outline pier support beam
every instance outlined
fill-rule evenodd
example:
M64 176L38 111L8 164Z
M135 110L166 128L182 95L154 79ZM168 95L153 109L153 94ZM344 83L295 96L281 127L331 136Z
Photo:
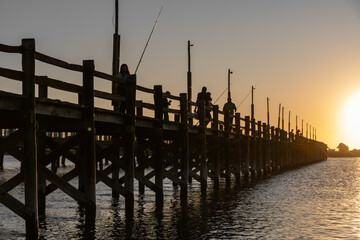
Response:
M24 114L25 118L24 125L24 160L22 169L24 173L25 201L25 206L29 208L33 213L32 215L26 217L26 233L27 237L37 239L39 235L38 214L38 188L37 177L38 177L37 166L36 123L36 114L35 91L35 39L23 39L22 42L23 52L22 65L22 69L24 73L23 86L22 92L25 97L24 104Z
M219 166L220 162L219 153L220 149L219 144L219 121L218 117L219 113L219 108L216 104L213 108L213 122L212 126L213 132L213 142L211 147L212 149L212 171L214 182L214 186L217 190L219 187L219 181L220 171Z
M131 75L131 77L127 79L126 86L125 84L126 91L127 107L126 111L128 116L127 115L125 130L126 128L126 132L124 138L126 139L125 144L125 151L124 155L125 159L125 186L127 193L125 200L126 212L127 216L133 216L134 206L134 178L135 156L135 110L136 88L136 75Z
M83 152L81 160L81 165L83 170L79 177L82 177L83 187L82 191L83 191L90 201L90 202L86 207L86 220L91 221L95 221L96 211L96 164L95 141L95 133L94 110L94 60L84 60L83 63L84 70L83 75L83 102L86 107L83 114L84 123L84 127L81 132Z
M187 94L182 93L180 96L181 124L181 141L180 141L182 145L181 148L181 160L180 158L181 164L181 193L182 199L187 198L188 189L189 169L189 143L188 122L188 110Z
M157 187L156 196L156 200L157 204L162 205L163 203L163 178L164 174L163 143L163 109L162 90L162 86L157 84L154 88L155 96L154 94L155 110L155 119L157 120L156 125L156 130L154 135L155 147L154 155L155 163L155 184Z

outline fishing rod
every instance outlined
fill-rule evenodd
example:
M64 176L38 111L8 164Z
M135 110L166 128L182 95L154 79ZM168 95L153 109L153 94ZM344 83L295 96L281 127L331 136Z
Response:
M144 49L141 56L136 68L135 72L134 73L135 75L137 71L141 62L145 52L150 40L156 26L158 22L158 20L162 11L163 7L164 6L162 6L159 12L155 22L153 26L152 30L147 41Z

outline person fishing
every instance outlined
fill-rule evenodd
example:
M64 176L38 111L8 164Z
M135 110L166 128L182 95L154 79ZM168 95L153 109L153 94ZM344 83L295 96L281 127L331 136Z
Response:
M123 80L127 80L130 76L130 72L128 67L127 64L122 64L120 68L120 71L117 75L117 77ZM126 96L125 83L121 83L117 82L116 85L116 94L120 95L121 96ZM123 102L119 101L115 106L115 110L121 113L125 113L126 107L126 102Z
M211 115L210 112L212 107L211 100L212 102L211 93L207 92L207 88L205 87L203 87L201 92L198 93L197 98L197 102L196 102L199 113L201 116L203 113L202 111L201 113L201 108L199 108L200 103L204 103L205 109L205 127L209 123L211 119ZM203 123L200 122L201 126ZM201 122L201 118L199 118L200 120Z
M231 100L231 98L228 98L226 103L225 103L223 107L223 111L224 113L228 111L229 113L229 124L231 125L233 121L234 113L235 113L237 109L235 105Z

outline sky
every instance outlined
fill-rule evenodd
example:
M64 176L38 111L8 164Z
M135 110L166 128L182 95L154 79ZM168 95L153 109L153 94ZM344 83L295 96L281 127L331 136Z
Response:
M341 141L351 148L360 148L360 104L348 103L360 95L360 1L351 0L195 0L119 0L119 33L121 37L121 63L128 63L131 73L135 70L160 8L164 7L137 73L137 80L139 85L151 88L155 85L161 85L175 95L186 91L187 61L187 40L195 45L191 48L191 66L193 82L193 97L206 85L215 101L227 87L227 77L228 69L233 70L231 88L233 101L237 106L242 102L238 109L242 116L250 115L251 97L245 98L254 85L255 119L266 122L266 98L270 97L270 124L277 126L279 102L285 109L285 125L287 130L288 116L290 111L291 129L295 129L296 115L300 129L302 121L316 128L317 140L327 143L330 148L336 148ZM11 45L21 45L21 38L35 38L37 51L71 63L80 64L86 59L94 59L96 69L111 74L112 58L112 39L114 31L114 0L0 0L0 43ZM36 74L45 75L68 82L81 83L81 75L66 72L37 62ZM0 53L0 67L20 69L21 58L12 54ZM0 78L0 90L20 92L20 84ZM52 90L49 97L73 101L77 96ZM109 91L110 86L107 82L96 81L96 88ZM137 98L152 102L152 96L139 94ZM96 101L97 106L110 107L107 101ZM221 108L226 101L226 93L217 103Z

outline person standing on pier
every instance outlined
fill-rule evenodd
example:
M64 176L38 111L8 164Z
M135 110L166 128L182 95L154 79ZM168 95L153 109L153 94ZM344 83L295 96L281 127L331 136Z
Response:
M169 95L170 97L170 92L168 91L166 91L164 96L162 96L163 104L162 102L163 106L164 121L168 122L169 120L168 109L169 111L169 105L171 105L172 100L168 100Z
M209 123L211 119L211 115L210 113L212 106L212 102L211 104L212 99L211 97L211 93L207 92L207 88L205 87L203 87L201 92L197 94L197 106L198 110L200 110L199 105L202 102L204 102L205 108L205 126ZM200 111L199 114L202 114Z
M127 80L130 76L130 72L128 67L127 64L122 64L120 68L120 72L117 75L117 77L123 80ZM125 83L117 83L116 86L116 93L121 96L125 96L126 94L125 87ZM116 110L121 113L125 113L126 107L126 103L124 102L118 102L116 106Z
M229 123L232 124L234 115L237 109L235 105L231 100L231 98L228 98L227 100L227 104L226 102L223 107L223 111L224 113L228 111L229 111Z

